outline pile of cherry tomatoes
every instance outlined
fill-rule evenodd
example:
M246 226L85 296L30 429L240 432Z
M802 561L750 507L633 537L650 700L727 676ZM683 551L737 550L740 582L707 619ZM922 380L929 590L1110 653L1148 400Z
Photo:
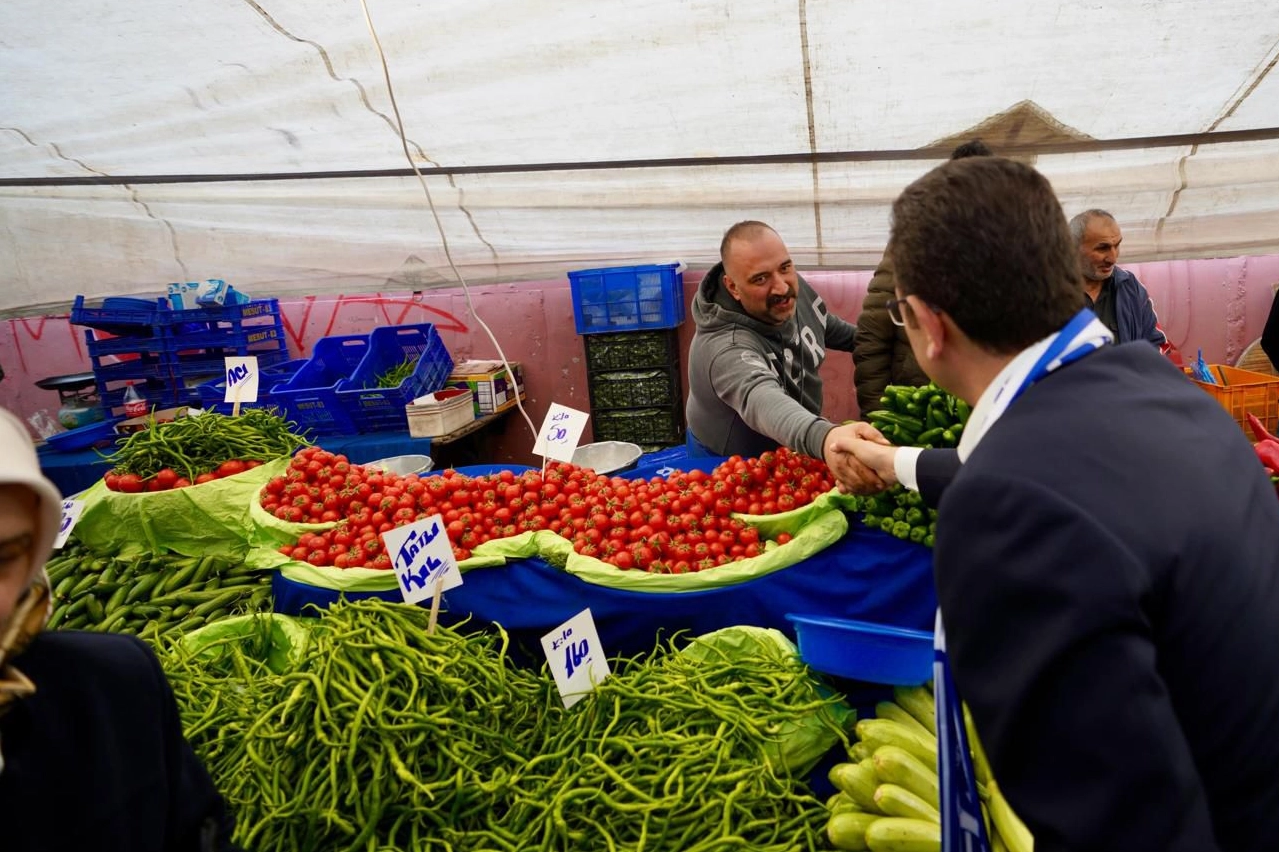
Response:
M183 476L172 468L161 468L154 475L144 478L134 473L121 473L113 469L104 474L104 483L107 489L124 493L135 493L165 491L202 484L235 475L262 465L262 460L246 460L232 459L224 462L215 469L198 475L193 481Z
M297 452L286 474L269 480L261 492L261 506L276 517L290 522L335 523L330 530L302 535L296 544L279 548L288 557L317 566L391 568L391 561L382 544L381 533L432 515L441 515L457 560L466 560L482 542L535 530L550 530L571 541L577 552L622 568L661 573L688 573L755 556L764 548L757 529L732 516L736 514L767 515L802 507L835 485L824 462L783 449L750 459L731 457L712 472L688 471L642 481L606 476L568 464L552 463L545 469L518 473L507 470L474 478L450 469L426 477L393 475L367 468L314 446ZM784 544L791 538L783 532L776 540Z

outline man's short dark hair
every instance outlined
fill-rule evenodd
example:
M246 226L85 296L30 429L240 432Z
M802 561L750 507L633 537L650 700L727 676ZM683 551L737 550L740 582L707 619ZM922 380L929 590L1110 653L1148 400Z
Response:
M1076 250L1064 214L1049 182L1031 167L1000 157L972 157L944 163L909 185L894 203L890 244L897 285L903 295L914 295L948 315L973 342L1000 354L1014 353L1059 330L1085 305Z
M981 139L974 139L956 147L952 152L950 156L950 160L956 160L979 156L993 156L993 152Z
M749 239L761 231L776 232L772 227L763 222L755 220L745 220L732 225L725 233L721 241L720 252L721 262L726 261L726 257L729 246L732 241L738 239Z

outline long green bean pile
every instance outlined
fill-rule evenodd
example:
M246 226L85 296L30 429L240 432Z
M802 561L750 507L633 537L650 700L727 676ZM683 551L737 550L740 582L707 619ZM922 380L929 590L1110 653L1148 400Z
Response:
M845 735L832 706L802 666L764 659L758 664L709 659L700 663L666 648L646 659L615 661L615 673L591 696L565 711L548 673L519 669L508 661L505 633L465 633L444 627L427 636L427 614L422 608L374 601L339 604L311 623L312 639L295 665L279 674L264 665L262 652L230 642L213 664L174 645L163 659L177 695L187 735L237 815L236 841L254 850L611 850L793 850L821 848L826 811L792 776L776 743L797 724L810 723L815 713L837 738Z
M145 479L166 468L172 469L192 483L202 474L217 470L220 465L231 460L254 460L264 462L290 455L310 442L293 431L295 424L264 409L249 409L234 417L209 411L196 416L180 417L168 422L152 423L118 442L118 448L106 458L117 474L134 474Z

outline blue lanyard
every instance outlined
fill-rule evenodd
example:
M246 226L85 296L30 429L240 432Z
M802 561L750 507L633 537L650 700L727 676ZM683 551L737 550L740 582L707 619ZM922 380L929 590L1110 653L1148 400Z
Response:
M1010 405L1029 387L1056 369L1081 358L1099 348L1096 344L1090 342L1076 345L1076 341L1080 334L1098 318L1090 308L1083 308L1065 325L1035 363L1021 384L1014 390Z

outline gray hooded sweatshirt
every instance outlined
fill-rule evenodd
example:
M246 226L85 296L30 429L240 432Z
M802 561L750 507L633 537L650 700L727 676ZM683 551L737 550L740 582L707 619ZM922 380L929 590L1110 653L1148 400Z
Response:
M714 266L701 282L691 307L696 329L689 352L689 393L686 405L687 427L694 437L716 454L749 457L783 446L823 459L824 440L835 424L821 417L824 390L818 372L828 349L852 352L856 333L855 326L828 312L820 296L800 277L795 312L787 322L775 327L752 318L722 285L723 263Z

